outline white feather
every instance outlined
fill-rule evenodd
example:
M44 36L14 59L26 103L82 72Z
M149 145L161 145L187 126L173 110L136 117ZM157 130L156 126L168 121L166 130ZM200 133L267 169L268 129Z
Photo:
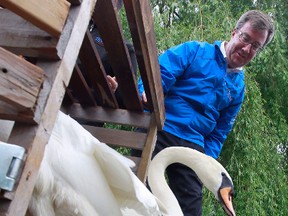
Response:
M160 215L157 203L155 198L131 170L134 163L94 137L73 119L63 113L59 112L55 125L48 144L47 144L36 187L33 194L33 198L29 209L35 209L30 212L38 212L33 215L42 215L49 216L55 214L59 216L78 215L93 216L97 213L102 216L106 216L129 215L129 213L134 211L133 215Z
M154 194L154 196L130 169L135 165L132 161L128 159L95 138L78 123L70 117L59 111L49 142L46 146L44 157L40 168L38 177L29 206L29 213L33 216L122 216L156 216L160 215L171 216L179 216L183 215L178 202L168 186L164 174L168 165L176 162L184 164L188 166L195 171L205 186L217 196L217 191L221 183L221 173L223 172L231 179L226 170L215 160L196 151L189 148L172 147L161 151L152 161L148 172L149 183ZM0 137L4 142L8 139L12 126L11 122L0 122L0 127L5 128L5 133Z

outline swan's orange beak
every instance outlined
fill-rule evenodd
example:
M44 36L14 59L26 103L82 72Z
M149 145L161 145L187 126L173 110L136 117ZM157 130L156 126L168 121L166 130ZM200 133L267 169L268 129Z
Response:
M218 195L219 195L219 199L221 203L223 208L228 216L236 216L232 203L233 194L234 194L233 188L229 187L225 187L220 189Z

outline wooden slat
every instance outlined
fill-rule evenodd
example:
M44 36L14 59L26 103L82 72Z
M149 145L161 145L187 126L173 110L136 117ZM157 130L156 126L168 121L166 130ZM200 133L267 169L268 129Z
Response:
M15 0L0 0L0 5L12 11L30 22L43 30L56 37L60 37L62 30L69 12L70 3L65 0L27 0L23 1Z
M132 160L135 164L135 165L136 166L132 167L132 171L137 175L137 171L139 167L139 164L141 160L142 159L138 157L134 157L128 156L127 157Z
M62 34L59 40L60 41L65 41L66 45L61 52L63 52L63 59L65 52L67 56L67 51L70 41L74 39L78 42L75 45L76 54L74 50L73 50L71 54L71 58L69 62L77 61L72 57L78 58L77 57L77 55L81 46L81 43L83 40L84 35L80 35L78 31L74 32L75 26L75 22L83 17L90 20L89 15L90 14L77 15L79 8L80 7L72 7L68 16L67 21ZM43 90L45 90L46 91L41 91L39 97L37 105L34 116L34 122L38 122L41 117L47 101L47 96L46 92L48 92L48 94L51 87L51 83L53 82L44 82L43 86ZM58 66L54 64L51 64L52 60L46 60L48 61L43 61L39 63L41 68L49 68L53 65L54 69L52 68L48 70L57 70ZM51 73L53 72L49 73L46 73L46 75L50 80L54 80L57 73ZM81 23L81 28L86 30L85 26L88 25L89 21L88 21L86 25L85 24L85 22ZM63 69L67 69L69 66L69 69L74 70L70 68L72 68L75 66L75 62L73 65L66 65L66 68ZM81 5L81 9L87 7L87 3L82 3L86 5ZM95 0L94 0L88 4L95 4ZM57 64L61 65L61 61L57 61ZM26 115L26 113L21 113L21 115ZM86 0L86 2L88 1L92 1L90 0ZM78 39L73 38L75 37L78 38ZM78 33L79 35L77 36Z
M72 94L76 96L77 100L81 103L82 106L96 106L97 104L91 91L91 89L88 85L81 72L78 66L76 65L73 72L68 88L70 88L70 86L73 90Z
M83 69L90 81L95 91L97 98L97 103L102 106L115 108L119 108L114 94L110 88L107 81L106 77L106 73L103 65L102 64L101 59L96 48L90 32L87 29L84 39L79 55Z
M165 113L163 91L161 81L160 70L158 61L156 44L153 21L151 9L149 1L144 1L124 0L124 3L128 21L132 37L139 68L149 103L152 104L152 108L155 113L156 120L158 127L158 129L162 129L164 123L165 117Z
M40 92L43 96L49 94L45 108L39 125L29 125L22 123L16 123L12 131L12 133L8 141L10 143L16 143L26 148L27 152L27 157L23 171L18 185L15 191L11 193L5 193L3 197L15 197L6 210L8 201L0 202L0 216L23 216L25 215L36 180L39 167L41 163L45 146L48 141L50 135L59 109L67 86L71 76L82 41L90 18L90 14L94 7L96 1L88 0L83 0L81 6L71 9L71 10L69 15L75 24L71 28L71 36L64 54L62 61L40 61L36 64L46 72L47 78L43 83L53 83L50 87L45 88Z
M68 17L67 22L63 30L62 35L60 38L53 37L44 31L23 19L23 18L6 9L0 9L0 46L18 55L22 55L28 57L48 58L57 59L61 59L62 57L71 33L68 29L70 29L73 24Z
M141 104L140 99L136 84L136 80L135 73L133 70L129 53L125 44L124 39L119 20L117 13L113 6L112 1L102 0L97 0L93 17L95 23L103 40L104 46L107 51L108 59L110 60L111 66L119 84L118 88L123 98L124 103L127 109L135 111L143 111L142 102Z
M78 102L74 97L72 94L72 91L68 88L67 88L64 96L62 104L61 109L62 112L66 113L65 108L65 107L69 107L70 106L74 103L77 103Z
M157 137L157 125L156 120L154 115L151 119L150 125L148 129L146 142L142 151L141 160L137 171L137 175L140 180L145 183L148 171L148 169L151 159L153 150L154 150L155 145Z
M34 112L40 89L44 79L44 73L42 69L11 53L0 47L0 99L2 104L7 103L6 107L11 105L14 108L9 110L0 107L0 117L3 119L14 120L20 117L16 115L23 112L30 113L31 122L34 116Z
M140 150L142 150L144 145L146 141L146 134L137 132L120 130L107 128L97 127L84 125L84 128L87 130L100 141L110 145L117 146L125 147Z
M77 120L88 122L90 121L91 123L96 122L104 122L117 124L135 126L133 127L148 128L150 125L150 120L151 116L150 113L144 113L134 112L122 109L112 109L100 107L82 107L78 104L73 104L73 105L68 108L67 108L65 112Z

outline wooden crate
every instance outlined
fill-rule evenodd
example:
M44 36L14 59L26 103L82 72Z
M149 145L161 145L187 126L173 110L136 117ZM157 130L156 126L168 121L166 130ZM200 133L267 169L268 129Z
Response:
M145 112L138 93L136 80L124 40L120 18L111 0L70 0L68 4L65 0L59 0L47 5L48 0L38 0L37 4L43 6L39 11L34 9L33 1L0 0L0 5L6 9L0 9L0 40L1 50L0 54L11 59L10 63L0 61L0 69L11 67L12 71L16 68L12 65L16 63L28 68L29 74L26 78L32 79L35 87L28 88L29 98L22 92L16 94L21 96L22 100L17 100L17 97L9 97L9 91L0 96L0 118L9 119L16 121L7 143L13 143L26 148L26 158L24 167L18 183L13 192L1 191L0 204L0 215L18 216L25 215L35 183L46 145L49 139L57 114L60 109L80 122L85 123L84 127L101 141L113 146L117 146L140 150L142 153L140 157L131 157L137 164L135 171L140 179L145 182L147 170L155 143L157 130L162 128L165 117L164 110L162 89L152 17L149 1L142 1L124 0L126 14L130 28L132 41L137 55L138 66L150 104L152 104L150 112ZM111 62L112 67L119 83L119 90L124 97L125 108L119 109L116 99L106 80L106 73L90 33L87 29L90 18L95 20ZM95 126L100 122L147 129L145 133ZM92 85L88 85L83 76L83 70L76 65L77 59L84 63L88 69ZM48 22L49 16L58 17L52 23ZM62 10L63 16L57 16ZM12 114L8 109L12 108ZM24 56L25 60L18 55ZM15 28L19 29L17 34ZM1 85L1 89L6 87ZM5 18L5 22L1 21ZM25 84L25 80L21 85Z

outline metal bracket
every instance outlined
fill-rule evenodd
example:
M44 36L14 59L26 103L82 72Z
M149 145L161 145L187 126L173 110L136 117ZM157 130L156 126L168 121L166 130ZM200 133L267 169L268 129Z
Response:
M3 189L8 191L12 191L13 190L20 171L24 161L25 151L26 150L22 147L17 145L0 142L0 192L2 188Z

